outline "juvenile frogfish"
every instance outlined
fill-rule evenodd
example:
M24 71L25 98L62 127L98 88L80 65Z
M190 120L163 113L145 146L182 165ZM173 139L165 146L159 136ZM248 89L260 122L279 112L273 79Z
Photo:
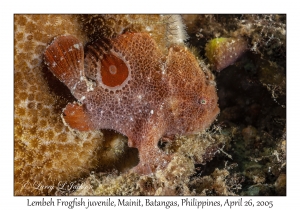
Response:
M100 40L88 45L84 49L83 45L76 37L69 35L56 37L52 43L45 50L45 63L53 74L70 89L77 101L68 104L62 114L63 121L71 128L83 131L102 129L111 129L128 136L128 146L137 148L139 152L139 164L131 170L143 174L147 174L166 167L172 156L164 153L158 146L159 140L165 136L191 134L201 131L209 127L219 113L218 99L213 75L208 71L203 71L194 55L183 45L174 45L169 47L167 54L163 54L155 42L148 33L125 33L108 40Z

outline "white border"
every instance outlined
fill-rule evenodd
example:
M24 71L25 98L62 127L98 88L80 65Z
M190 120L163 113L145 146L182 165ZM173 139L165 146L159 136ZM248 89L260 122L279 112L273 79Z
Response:
M1 14L1 77L0 88L2 97L1 106L1 130L3 135L1 135L1 155L0 162L1 170L0 206L4 209L29 209L34 208L26 206L27 197L14 197L13 194L13 14L18 13L123 13L200 13L204 14L211 13L276 13L287 13L287 85L288 89L287 98L287 139L287 161L287 197L254 197L253 199L273 200L276 204L272 209L282 209L288 207L292 209L297 209L299 200L297 190L300 182L297 180L299 169L299 140L297 136L299 128L298 120L300 116L299 85L299 52L299 13L297 9L299 6L293 1L282 1L260 0L243 1L239 0L229 1L220 0L206 1L197 0L191 1L159 0L143 1L139 0L131 1L127 0L101 1L68 1L56 0L46 1L19 0L15 1L2 1L0 6ZM213 197L209 199L219 199L225 201L226 197ZM92 200L103 199L106 197L91 197ZM165 197L165 199L181 199L181 197ZM42 197L29 197L33 199L41 200ZM107 209L102 207L97 207L97 209ZM69 208L63 207L59 209L67 209ZM199 198L206 200L206 197ZM166 208L159 207L161 210ZM77 209L85 209L83 208L74 208Z

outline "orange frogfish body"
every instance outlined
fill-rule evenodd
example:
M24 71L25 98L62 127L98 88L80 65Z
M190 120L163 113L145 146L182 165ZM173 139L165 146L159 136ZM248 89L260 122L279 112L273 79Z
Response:
M67 86L78 101L68 104L63 111L62 117L65 123L74 129L82 131L101 129L112 129L128 136L128 143L130 147L136 147L139 151L139 164L132 170L144 174L148 174L159 168L164 168L172 158L157 147L161 137L177 134L191 134L207 129L215 119L219 112L215 83L210 72L202 70L193 54L183 45L176 45L169 47L167 56L163 54L149 34L145 33L126 33L109 40L100 40L88 46L84 49L82 43L76 38L70 35L57 37L47 48L45 52L45 61L52 73Z

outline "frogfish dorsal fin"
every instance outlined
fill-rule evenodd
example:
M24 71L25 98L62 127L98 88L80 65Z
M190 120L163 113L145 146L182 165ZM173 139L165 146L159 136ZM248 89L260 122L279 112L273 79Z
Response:
M62 117L64 121L64 123L74 129L81 131L85 131L94 130L94 128L92 122L91 122L89 117L86 113L83 106L75 102L73 103L68 103L66 107L63 111Z
M82 43L75 37L70 35L66 35L64 36L60 36L54 39L52 43L48 46L45 52L45 62L48 66L52 73L72 91L76 86L79 80L80 82L80 77L83 73L84 69L84 52Z

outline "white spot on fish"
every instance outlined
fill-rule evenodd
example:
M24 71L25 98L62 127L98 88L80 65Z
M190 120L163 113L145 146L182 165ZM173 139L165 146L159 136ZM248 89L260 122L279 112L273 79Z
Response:
M79 44L74 44L73 47L79 50L80 49Z
M83 95L79 101L81 102L87 97L84 96Z
M55 62L53 62L52 65L52 67L56 67L57 63Z

